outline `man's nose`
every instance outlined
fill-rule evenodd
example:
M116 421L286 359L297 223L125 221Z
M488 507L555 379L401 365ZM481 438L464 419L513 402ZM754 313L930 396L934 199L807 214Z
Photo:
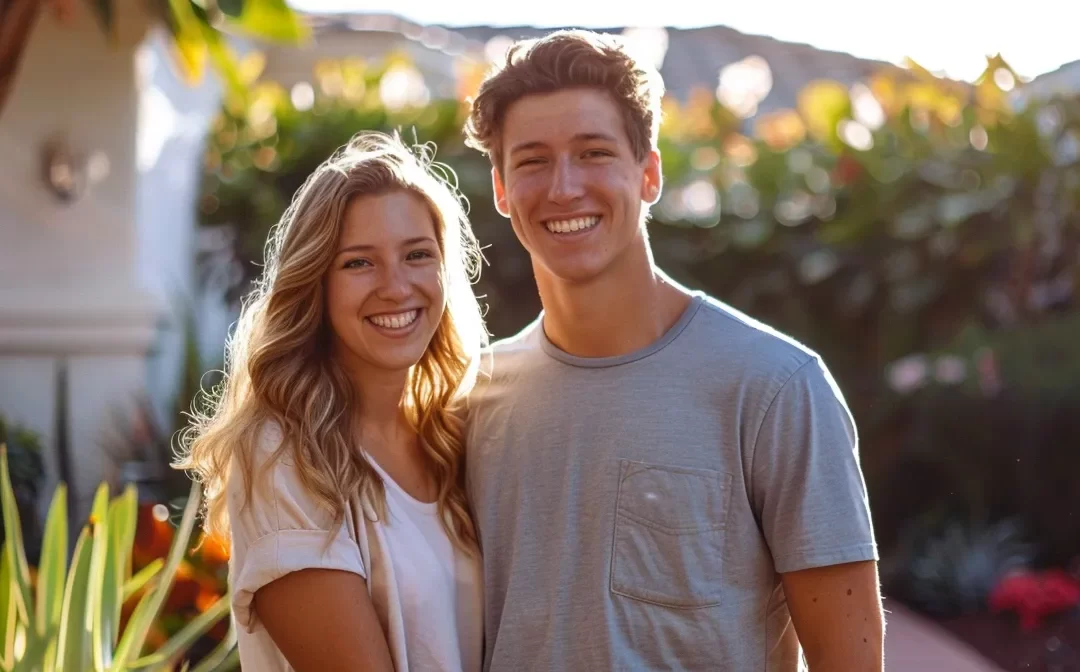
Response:
M569 157L564 156L556 160L552 174L548 197L551 202L562 205L567 204L582 197L584 193L581 171Z

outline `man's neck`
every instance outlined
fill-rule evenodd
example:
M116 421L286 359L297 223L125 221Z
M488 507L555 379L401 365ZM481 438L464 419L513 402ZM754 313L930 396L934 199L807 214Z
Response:
M582 357L612 357L628 354L646 347L660 339L679 320L691 298L653 265L646 240L636 243L600 276L586 283L569 283L552 275L544 269L536 267L536 277L544 311L543 327L547 337L555 346L572 355Z

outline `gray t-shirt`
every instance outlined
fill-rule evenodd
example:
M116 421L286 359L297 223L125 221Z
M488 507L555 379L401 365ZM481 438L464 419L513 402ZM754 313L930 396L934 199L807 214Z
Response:
M561 351L544 336L541 316L516 337L494 344L469 407L467 477L482 544L485 575L485 670L797 670L802 656L777 573L846 562L878 559L865 487L859 464L856 429L840 391L817 355L789 338L698 292L684 313L664 337L638 352L613 358L579 358Z

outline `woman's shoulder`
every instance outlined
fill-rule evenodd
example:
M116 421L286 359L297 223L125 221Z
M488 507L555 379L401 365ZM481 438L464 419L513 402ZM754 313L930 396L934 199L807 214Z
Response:
M254 487L261 483L267 485L275 480L275 472L281 469L295 468L295 464L281 424L274 419L266 419L254 424L248 431L237 436L238 443L233 452L229 472L229 489L246 489L246 485L249 480Z
M241 504L250 504L257 514L273 517L260 527L260 533L281 529L324 530L331 529L336 518L333 507L312 489L310 475L303 473L303 467L297 462L293 448L280 424L274 421L266 421L252 431L253 438L248 460L233 459L229 481L230 501L232 510L239 512Z

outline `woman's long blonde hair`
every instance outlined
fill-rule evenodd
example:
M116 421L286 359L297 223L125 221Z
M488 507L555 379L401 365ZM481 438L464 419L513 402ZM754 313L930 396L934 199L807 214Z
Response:
M409 373L404 402L406 415L417 433L437 486L439 515L451 539L461 548L474 549L477 538L465 495L462 425L456 410L474 382L480 351L489 338L471 285L479 271L480 251L447 170L434 162L428 148L408 148L397 135L367 132L358 135L321 165L302 186L268 240L264 273L244 303L239 321L226 346L226 376L224 382L193 405L192 422L181 437L179 456L173 466L190 472L204 486L206 531L227 541L230 531L224 492L234 463L243 473L248 503L251 499L254 450L265 428L276 424L284 438L276 456L288 449L304 484L342 520L349 499L359 492L385 520L385 491L381 480L355 445L355 392L344 372L331 358L329 325L326 317L324 278L334 256L346 207L354 198L406 189L421 196L430 206L443 259L446 308L426 352Z

